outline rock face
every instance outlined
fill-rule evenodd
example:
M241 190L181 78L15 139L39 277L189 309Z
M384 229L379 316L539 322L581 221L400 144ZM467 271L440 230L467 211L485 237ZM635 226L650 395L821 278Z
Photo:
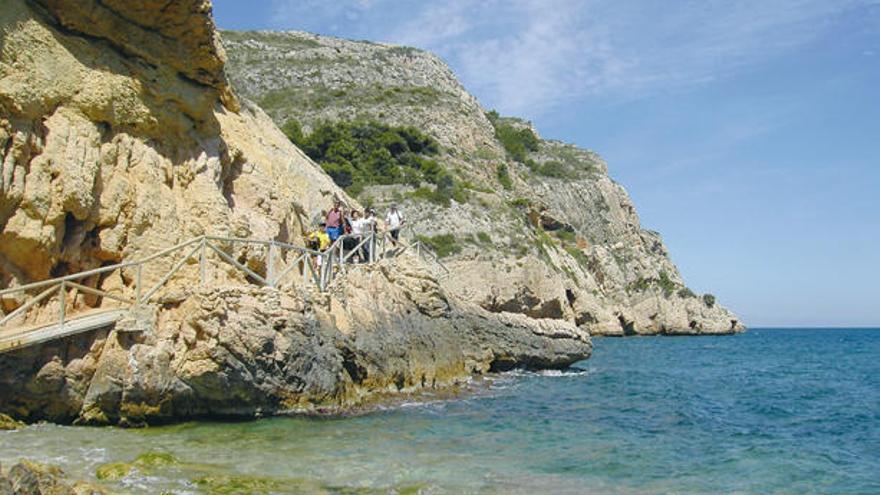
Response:
M309 217L337 197L355 204L323 171L287 140L265 113L234 95L224 73L224 55L214 31L209 2L6 0L0 13L0 287L5 288L142 257L200 234L271 239L299 245ZM0 411L19 419L68 422L137 424L203 416L252 416L293 411L338 411L379 399L384 394L441 386L465 380L472 374L513 367L562 367L590 356L588 333L565 321L535 321L520 315L496 314L465 303L435 280L425 266L404 259L350 271L330 293L315 294L302 287L258 288L232 272L219 274L199 288L197 268L188 264L172 282L161 304L132 316L143 334L104 329L0 355ZM134 294L134 273L125 268L83 282L127 298ZM113 301L71 293L66 297L68 312L111 305ZM55 295L26 314L20 324L40 323L59 301ZM157 281L175 262L172 258L143 272L145 281ZM244 265L257 266L259 254L243 247L231 254ZM23 304L18 298L3 298L1 311L8 313Z
M92 424L118 423L131 425L205 416L253 416L295 412L339 412L377 400L386 395L447 386L463 381L473 374L519 367L533 368L562 367L590 356L590 336L570 323L556 320L534 320L520 315L491 313L450 298L424 267L407 258L354 268L327 293L314 295L291 288L283 290L238 286L216 287L198 291L176 310L161 312L154 330L145 335L103 331L5 355L0 362L0 409L31 421L41 419Z
M308 130L323 120L371 119L393 124L414 126L433 136L443 147L442 162L471 186L470 199L445 208L407 195L408 186L371 188L360 199L382 205L405 198L403 209L423 235L452 235L459 251L445 260L452 271L448 287L491 311L506 311L573 322L594 335L731 333L745 328L734 314L714 303L714 296L699 297L687 288L658 233L643 229L632 202L624 188L609 178L606 163L596 154L562 142L538 139L538 147L523 160L509 159L486 113L438 57L417 49L376 43L348 41L296 32L222 32L223 40L230 57L229 76L240 93L258 102L280 125L294 117ZM516 119L498 119L496 123L536 131L526 122ZM504 164L511 182L503 183L498 170Z

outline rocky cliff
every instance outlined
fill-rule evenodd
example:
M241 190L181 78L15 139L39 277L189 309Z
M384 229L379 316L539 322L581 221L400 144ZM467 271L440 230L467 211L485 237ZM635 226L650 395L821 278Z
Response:
M124 2L120 0L6 0L0 13L0 287L10 287L142 257L196 235L215 234L299 243L309 215L337 198L357 204L281 133L271 119L254 105L236 97L224 71L225 54L212 25L210 1L200 0ZM232 270L199 287L197 266L185 265L160 303L136 315L143 332L123 333L120 328L104 329L0 355L0 410L22 419L131 424L204 416L253 416L294 411L338 411L369 402L384 395L457 383L476 373L512 367L563 367L590 355L588 334L568 321L537 321L517 314L494 313L462 301L454 289L440 285L424 265L402 259L350 270L329 293L317 294L295 284L274 289L256 287ZM89 279L86 284L121 296L133 294L135 274L127 268ZM113 305L112 300L64 292L67 312ZM20 325L40 323L60 300L55 295L27 313ZM243 248L231 255L243 265L258 266L256 254ZM170 259L142 274L155 282L174 262ZM2 312L7 313L22 305L22 298L2 298Z
M525 121L488 114L439 58L421 50L377 43L349 41L296 32L224 32L221 36L230 56L229 75L241 94L258 102L280 126L295 118L307 132L323 121L372 120L415 127L434 137L442 146L440 161L457 177L467 194L441 206L425 200L409 185L367 187L360 195L361 200L382 207L399 200L423 236L442 239L450 255L444 260L453 272L446 285L489 311L504 311L571 322L595 335L732 333L744 329L737 317L716 303L711 295L699 296L687 288L658 233L643 229L627 191L609 177L606 164L597 154L557 141L538 139L516 157L500 138L527 128L537 138L537 131Z

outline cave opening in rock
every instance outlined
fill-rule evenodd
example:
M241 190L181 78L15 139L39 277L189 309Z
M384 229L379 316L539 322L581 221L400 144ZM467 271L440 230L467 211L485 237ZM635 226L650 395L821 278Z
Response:
M636 334L634 326L634 322L626 320L623 315L618 315L618 319L622 329L624 335L630 336Z

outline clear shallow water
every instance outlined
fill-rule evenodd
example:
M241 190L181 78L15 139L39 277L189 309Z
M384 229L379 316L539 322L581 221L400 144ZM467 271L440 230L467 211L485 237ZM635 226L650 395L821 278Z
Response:
M137 470L109 487L137 493L442 493L793 493L880 494L880 330L759 330L731 337L596 339L594 357L571 372L515 373L498 377L487 390L465 399L417 404L355 418L333 419L278 418L242 423L193 423L141 430L82 428L36 425L17 432L0 432L0 463L7 465L22 456L60 465L76 477L91 478L99 466L110 461L129 461L148 451L172 453L180 464ZM232 483L241 490L219 487Z

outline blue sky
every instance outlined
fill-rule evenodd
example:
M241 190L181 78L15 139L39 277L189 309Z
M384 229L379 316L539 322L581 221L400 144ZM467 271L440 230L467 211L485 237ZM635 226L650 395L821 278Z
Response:
M612 176L630 191L645 227L661 232L686 281L697 291L713 293L752 326L880 326L880 0L716 0L661 2L650 0L450 0L442 3L399 0L270 0L258 1L214 0L217 24L224 29L294 29L347 38L392 42L428 49L442 56L485 107L534 121L543 137L565 140L599 152L608 162Z

